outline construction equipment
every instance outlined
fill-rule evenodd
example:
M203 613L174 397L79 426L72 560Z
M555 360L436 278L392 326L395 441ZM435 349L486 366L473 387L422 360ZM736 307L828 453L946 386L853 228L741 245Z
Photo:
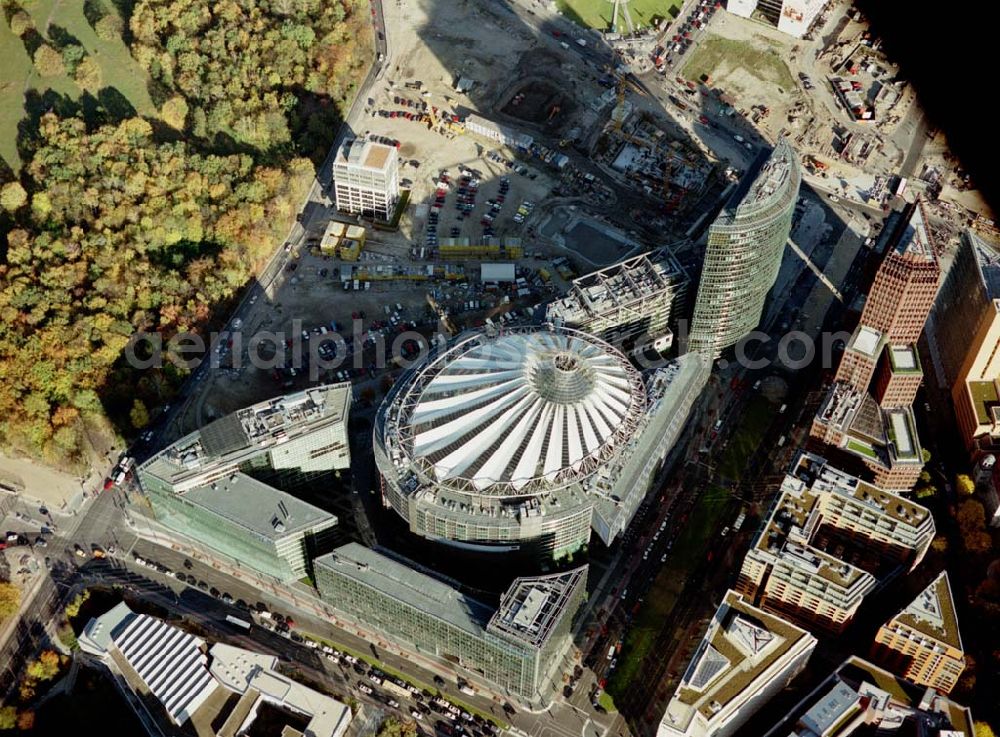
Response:
M438 316L441 323L449 333L449 335L455 335L458 331L450 317L444 309L440 307L436 301L430 293L426 293L426 299L429 305Z
M430 130L436 129L449 131L460 134L465 132L465 127L463 123L455 121L452 115L445 112L440 115L438 109L434 106L429 106L426 112L428 119L428 126Z
M815 172L827 170L828 168L828 164L812 154L808 154L802 158L804 158L804 164L807 169Z

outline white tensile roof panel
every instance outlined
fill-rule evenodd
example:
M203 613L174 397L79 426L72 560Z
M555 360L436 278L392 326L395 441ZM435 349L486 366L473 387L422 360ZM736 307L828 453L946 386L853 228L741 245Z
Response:
M593 465L587 460L604 458L622 444L646 406L641 379L623 355L599 339L575 331L540 328L505 333L495 337L467 341L430 364L426 383L418 388L406 419L410 455L426 462L439 482L461 482L481 492L499 484L518 489L534 480L570 481Z

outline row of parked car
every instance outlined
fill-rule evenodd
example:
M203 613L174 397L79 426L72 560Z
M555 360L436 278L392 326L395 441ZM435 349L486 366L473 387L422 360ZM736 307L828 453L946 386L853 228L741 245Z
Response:
M390 676L377 667L368 665L355 656L324 643L292 633L291 639L301 642L308 648L318 651L331 662L344 668L351 668L362 678L355 685L358 691L385 704L391 708L406 711L413 720L421 721L433 712L441 716L448 721L438 721L438 730L448 734L475 737L498 737L501 731L493 722L480 716L461 709L443 697L421 689L397 676ZM401 705L399 698L409 702ZM474 692L467 684L464 689ZM267 619L260 623L266 625Z

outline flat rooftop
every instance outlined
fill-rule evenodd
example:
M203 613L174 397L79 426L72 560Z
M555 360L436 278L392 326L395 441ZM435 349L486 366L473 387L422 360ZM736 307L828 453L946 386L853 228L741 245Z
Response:
M946 571L942 571L906 608L889 622L897 621L927 636L945 643L959 650L963 648L949 577Z
M393 558L356 543L350 543L314 560L314 568L325 568L352 579L421 612L425 613L453 626L478 636L483 634L494 612L492 608L464 594L454 585L417 570Z
M345 382L321 386L264 401L225 416L182 438L143 464L141 472L154 476L173 486L199 486L199 480L217 471L236 466L277 446L330 425L346 421L352 397L352 384Z
M860 326L853 337L850 344L850 348L871 357L875 356L881 348L884 336L881 332L873 328L866 326Z
M1000 392L995 381L972 381L967 383L967 388L975 411L978 424L983 425L992 425L994 420L994 410L1000 406Z
M921 373L919 359L914 345L892 345L889 350L889 354L893 369L896 373Z
M974 727L971 713L968 708L958 704L928 688L917 686L861 658L852 655L837 670L793 708L779 726L768 732L766 737L814 737L819 734L829 737L845 737L852 734L948 735L974 737ZM859 727L856 719L850 718L852 698L865 707L864 726Z
M391 159L397 156L397 151L394 147L364 139L354 139L345 142L338 151L336 164L342 165L346 164L352 166L381 172L387 169L387 165Z
M612 313L619 309L629 307L639 310L648 300L666 297L671 299L687 286L689 278L669 247L663 247L647 254L642 254L583 276L573 281L569 291L565 297L550 304L547 309L547 316L550 320L558 318L568 323L586 327L584 321Z
M882 515L897 522L902 522L912 526L919 526L931 517L930 512L927 508L900 495L880 488L830 466L826 460L813 454L802 453L792 473L811 480L811 487L814 492L827 491L859 503L857 511L860 515L862 510Z
M253 704L260 698L298 714L309 717L309 721L304 733L312 737L333 737L344 734L351 720L351 710L346 704L295 681L275 671L276 658L217 642L210 650L212 661L210 668L212 675L230 690L244 695ZM243 719L233 725L235 732L252 710L243 707ZM290 733L287 724L282 734Z
M539 649L545 645L562 620L567 616L572 617L575 612L569 611L570 602L577 596L586 582L586 566L564 573L545 576L517 578L502 597L501 604L489 623L489 630L495 634L510 635Z
M893 456L895 460L904 461L914 461L919 460L923 463L920 451L919 441L917 436L916 427L911 408L896 408L884 410L884 414Z
M240 472L237 472L210 484L193 488L184 494L185 500L250 532L273 541L322 525L337 524L336 516Z
M815 647L816 640L811 634L779 617L752 606L734 591L729 590L715 614L707 632L698 647L662 720L676 728L684 729L698 711L708 721L731 701L753 685L758 679L775 677L770 668L797 650L800 655Z
M846 595L861 595L874 584L868 573L810 544L808 531L816 527L810 522L817 511L819 495L800 479L790 476L786 476L770 517L755 542L754 549L773 557L774 565L792 568L802 577L821 579L840 588ZM846 593L853 590L858 594Z
M837 681L830 688L800 719L801 723L815 735L826 735L842 720L847 718L860 708L861 695L842 681Z

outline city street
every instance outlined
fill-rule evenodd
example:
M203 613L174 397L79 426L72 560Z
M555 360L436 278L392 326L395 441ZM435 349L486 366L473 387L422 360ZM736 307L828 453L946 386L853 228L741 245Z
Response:
M856 295L870 255L865 236L884 218L886 209L833 172L803 173L793 236L759 327L773 339L752 345L752 357L767 364L761 370L735 364L730 353L714 364L713 375L660 477L622 540L609 550L593 551L589 596L577 621L574 644L559 669L567 675L580 663L576 678L546 708L529 711L508 693L491 693L489 684L438 658L401 650L361 623L345 621L304 581L284 583L158 527L133 477L104 491L88 488L81 508L72 514L54 513L25 497L6 498L0 513L8 530L25 536L37 578L52 588L37 605L27 595L26 610L50 608L77 583L124 590L129 601L154 604L182 616L185 624L218 640L277 655L284 666L340 697L360 700L369 710L409 717L414 699L393 710L385 693L364 694L357 685L369 682L363 669L334 664L319 651L258 625L246 633L224 621L227 614L248 618L257 607L295 618L295 634L324 640L406 676L413 683L507 723L515 737L614 737L652 734L712 614L734 577L761 515L808 430L827 368L816 359L803 368L781 365L778 339L799 328L812 337L836 329ZM369 97L401 88L400 62L389 27L404 24L403 1L386 13L381 0L370 0L376 55L299 210L297 221L245 291L225 323L227 330L259 331L270 327L281 290L314 271L327 275L326 267L309 261L309 245L334 215L330 195L333 160L341 143L373 125ZM679 54L668 60L665 72L620 72L631 84L628 101L692 151L712 163L712 199L746 170L773 137L709 93L707 73L702 91L678 77L685 63ZM535 211L535 225L557 207L578 208L651 244L684 240L682 257L696 275L702 255L704 230L722 200L667 216L661 191L641 187L594 158L549 121L560 111L554 105L546 121L526 126L536 143L562 154L567 164L612 192L600 205L576 196L548 198ZM534 34L530 46L574 70L582 89L616 68L622 58L594 31L581 29L543 0L476 1L481 13ZM216 414L210 404L226 373L206 360L191 372L172 401L127 452L137 465ZM368 450L338 503L337 515L353 517L340 532L372 545L379 538L368 516L382 502L370 453L372 400L382 382L373 372L353 385L356 399L367 389L372 394L352 418L352 447ZM900 176L919 174L930 124L916 104L911 106L890 140L902 157ZM412 262L402 235L374 231L368 243L380 266ZM795 69L822 77L817 59L826 37L805 43ZM836 120L844 115L829 89L824 88L813 112ZM593 111L583 138L609 127L612 104ZM538 247L573 256L571 249L529 228L526 233ZM225 330L206 347L207 357L226 356L229 336ZM636 211L662 216L663 228L636 223ZM690 53L708 36L708 21L693 32ZM752 426L755 433L750 450L732 450ZM761 400L767 400L765 422L750 425ZM477 694L459 692L459 677L470 677ZM434 734L432 713L418 725L422 735ZM932 397L936 410L947 410L947 396ZM695 3L688 0L679 12L682 20ZM747 524L736 530L733 522L742 512ZM699 514L711 522L692 527ZM617 712L605 712L612 696ZM846 130L866 130L852 121Z

